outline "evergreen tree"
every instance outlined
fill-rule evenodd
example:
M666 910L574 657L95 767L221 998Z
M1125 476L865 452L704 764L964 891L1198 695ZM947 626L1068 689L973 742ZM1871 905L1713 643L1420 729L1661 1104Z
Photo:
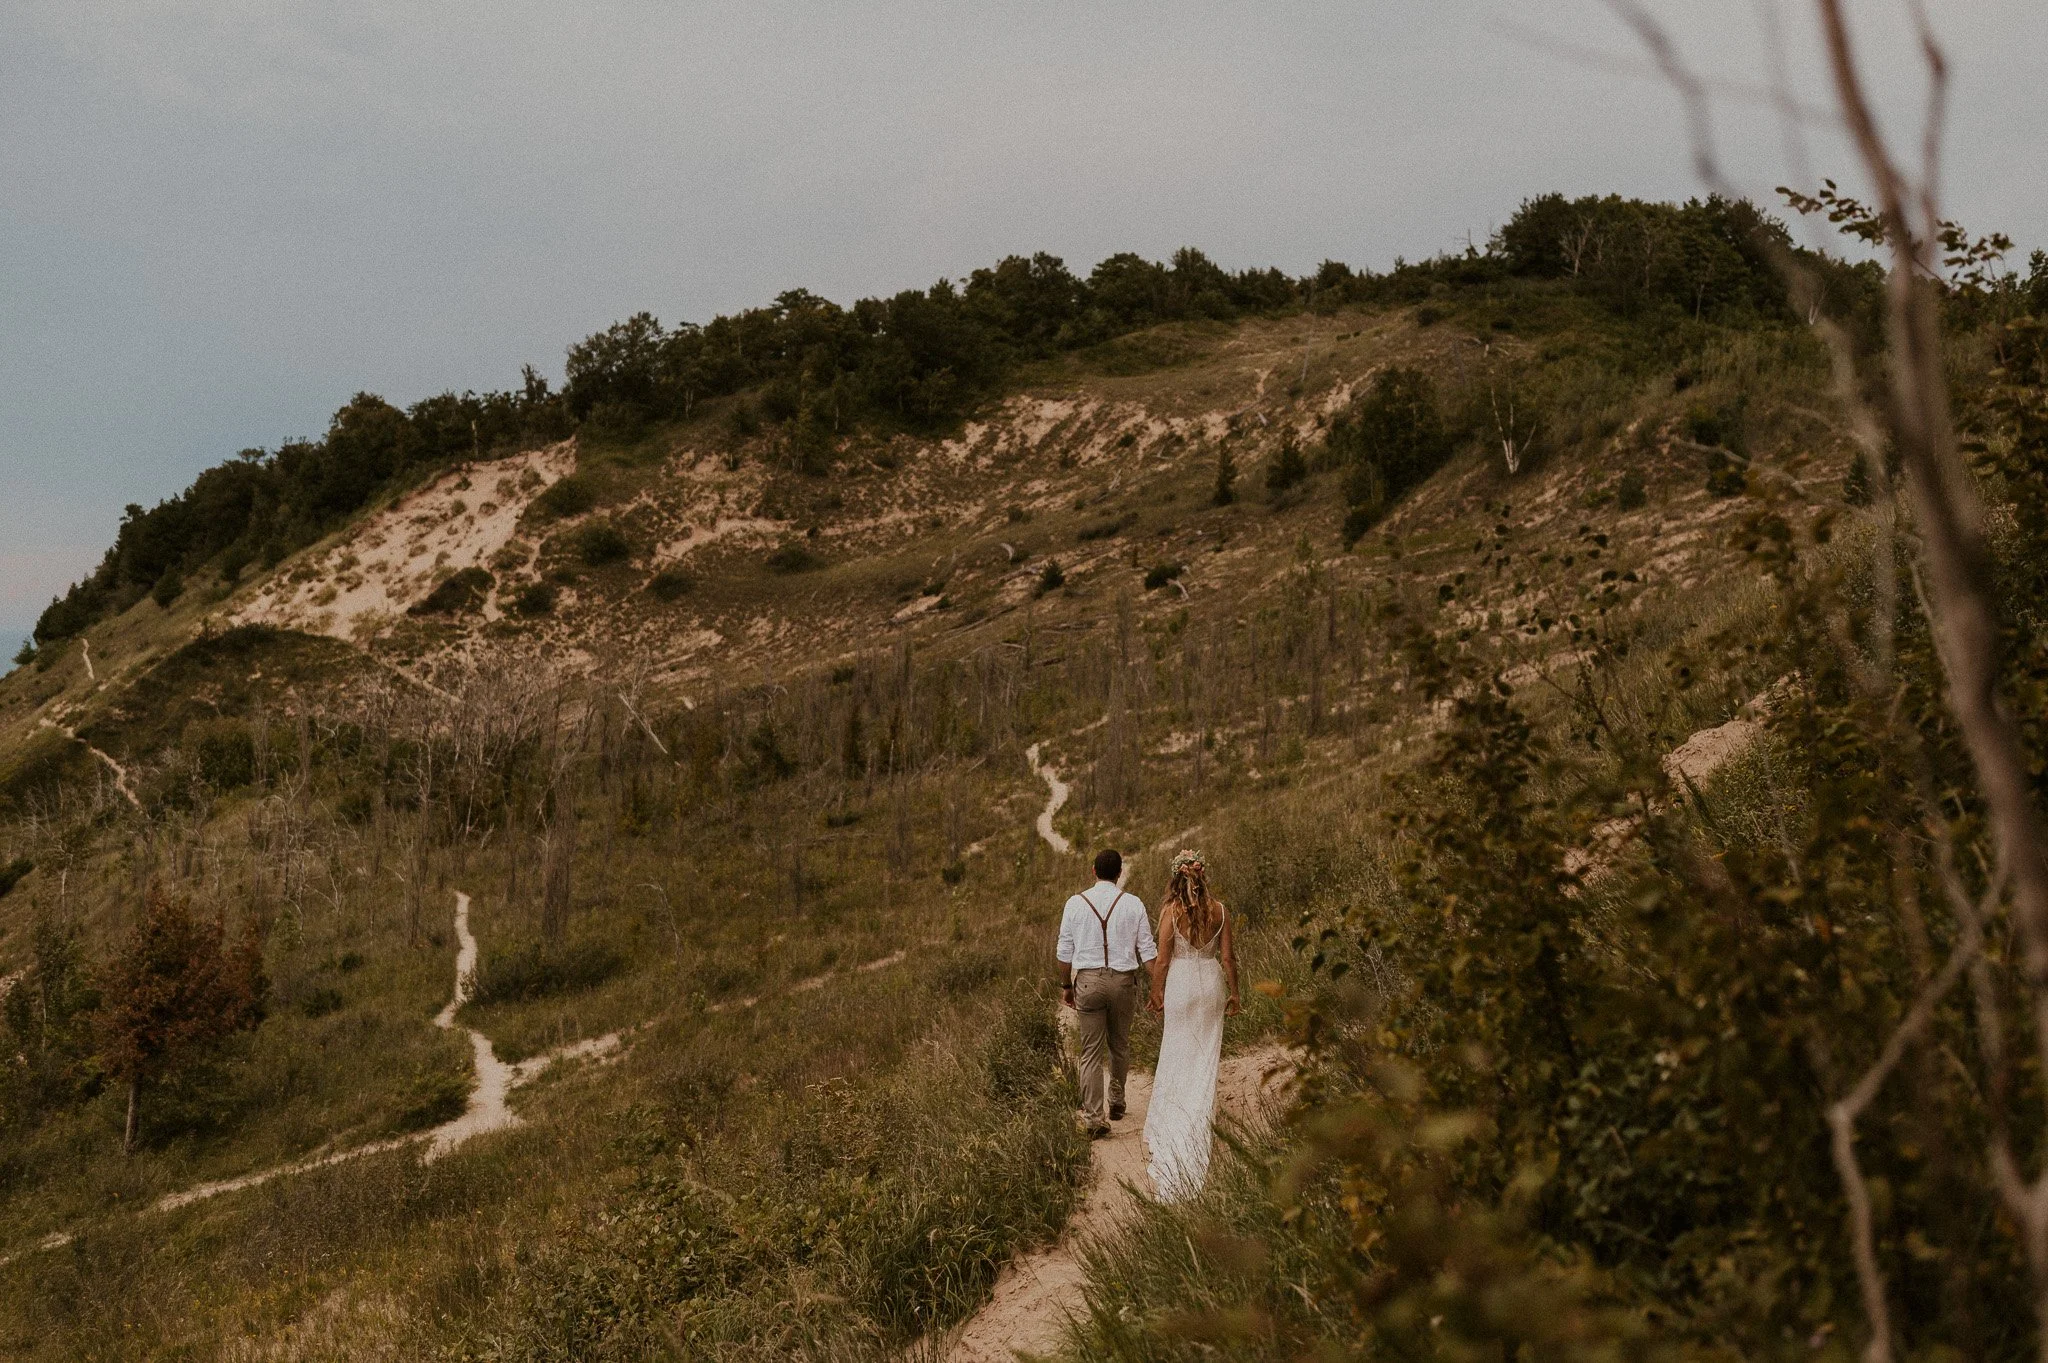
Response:
M1225 446L1219 450L1215 483L1211 498L1212 504L1219 507L1232 504L1236 499L1234 485L1237 475L1235 460L1229 448Z

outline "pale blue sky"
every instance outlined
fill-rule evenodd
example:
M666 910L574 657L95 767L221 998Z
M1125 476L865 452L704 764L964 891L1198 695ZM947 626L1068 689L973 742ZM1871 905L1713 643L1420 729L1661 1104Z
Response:
M1107 252L1200 246L1225 263L1307 269L1326 256L1375 267L1480 240L1525 196L1554 188L1671 197L1697 192L1677 103L1600 0L1393 0L1348 4L755 4L715 7L645 1L288 4L241 0L13 0L0 18L0 500L0 631L20 627L99 555L126 502L154 503L233 450L320 432L334 407L364 387L403 403L445 388L510 386L527 361L557 376L567 343L638 308L697 321L801 285L843 301L957 275L1012 251L1051 250L1082 271ZM2047 243L2048 23L2037 0L1933 0L1958 73L1948 206L1976 227ZM1661 0L1690 56L1733 85L1767 79L1759 0ZM1731 88L1721 108L1724 159L1738 184L1762 194L1791 175L1776 120ZM1922 99L1895 0L1865 0L1876 83L1902 129ZM1818 101L1807 5L1781 0L1796 84ZM1847 160L1824 128L1816 130L1812 174L1844 173Z

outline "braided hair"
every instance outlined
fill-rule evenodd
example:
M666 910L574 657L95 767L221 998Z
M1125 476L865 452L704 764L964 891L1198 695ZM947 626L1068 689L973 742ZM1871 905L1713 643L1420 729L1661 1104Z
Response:
M1220 924L1222 907L1212 896L1207 885L1205 867L1199 853L1185 849L1175 857L1171 870L1167 899L1169 906L1179 906L1187 928L1184 934L1191 943L1206 947L1213 939Z

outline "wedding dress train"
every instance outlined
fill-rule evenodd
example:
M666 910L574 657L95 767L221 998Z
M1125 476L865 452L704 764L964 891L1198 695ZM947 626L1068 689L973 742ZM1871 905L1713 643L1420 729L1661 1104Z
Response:
M1144 1134L1150 1173L1158 1198L1171 1203L1197 1194L1205 1182L1212 1144L1212 1126L1228 989L1219 954L1221 927L1204 947L1189 943L1178 923L1164 990L1164 1030Z

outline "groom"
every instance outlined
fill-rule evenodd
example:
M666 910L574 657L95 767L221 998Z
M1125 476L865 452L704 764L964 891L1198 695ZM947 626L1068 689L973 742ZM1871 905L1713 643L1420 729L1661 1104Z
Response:
M1081 1049L1080 1083L1083 1115L1090 1138L1108 1135L1111 1123L1124 1117L1129 1031L1138 1000L1138 982L1142 966L1156 959L1157 949L1144 903L1119 887L1123 866L1119 851L1105 849L1095 857L1096 884L1066 901L1056 953L1061 969L1063 1003L1077 1012ZM1105 1105L1103 1056L1106 1048L1109 1058Z

